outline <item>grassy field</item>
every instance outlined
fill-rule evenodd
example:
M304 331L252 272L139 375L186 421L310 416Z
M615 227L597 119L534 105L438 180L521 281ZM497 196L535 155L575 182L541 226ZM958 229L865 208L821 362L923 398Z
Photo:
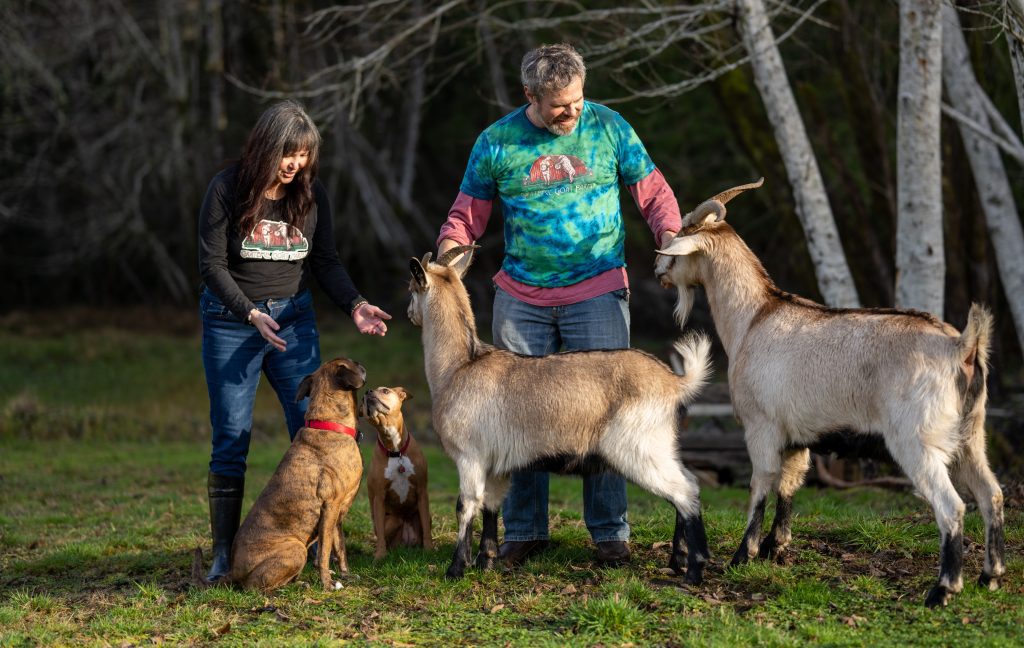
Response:
M365 485L346 523L351 570L340 592L323 592L309 567L294 583L269 596L220 588L197 590L188 585L192 549L209 544L205 484L208 455L207 404L195 332L171 336L105 327L72 334L8 326L0 336L0 646L189 644L254 645L369 643L381 645L996 645L1024 645L1024 517L1019 486L1008 488L1007 531L1008 576L1001 592L986 592L974 585L982 560L983 527L973 507L966 519L965 591L943 610L925 610L922 600L937 573L938 537L928 506L911 495L871 489L836 491L805 489L795 499L794 544L785 564L755 563L732 570L724 566L742 535L746 494L741 488L704 489L702 497L713 558L704 585L690 589L664 571L674 518L667 504L630 487L633 563L618 569L597 569L583 522L580 483L570 477L552 480L552 549L519 570L483 573L471 569L463 580L449 583L442 576L452 553L457 474L438 446L428 446L436 552L400 551L375 564ZM324 356L351 355L367 365L370 384L402 384L417 394L409 406L424 437L430 413L416 331L398 321L386 340L357 337L345 329L324 331ZM272 392L261 388L247 484L246 509L271 474L288 442Z

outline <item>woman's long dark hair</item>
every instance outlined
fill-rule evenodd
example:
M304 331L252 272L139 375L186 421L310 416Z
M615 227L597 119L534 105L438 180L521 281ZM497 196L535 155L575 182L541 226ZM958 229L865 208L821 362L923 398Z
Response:
M307 165L285 186L284 209L288 224L301 230L314 203L313 183L317 175L321 137L314 123L299 102L288 100L272 105L262 114L247 138L239 165L238 198L240 215L238 225L240 233L244 235L251 231L268 201L263 194L274 181L282 158L289 154L304 151L309 153Z

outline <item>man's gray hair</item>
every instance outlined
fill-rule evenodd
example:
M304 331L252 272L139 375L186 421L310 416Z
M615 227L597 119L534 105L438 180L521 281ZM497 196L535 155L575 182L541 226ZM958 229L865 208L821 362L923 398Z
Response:
M537 96L545 96L552 91L558 91L568 86L578 77L584 83L586 76L586 68L582 57L572 45L561 43L562 44L543 45L526 53L523 58L521 66L521 79L523 84L530 93Z

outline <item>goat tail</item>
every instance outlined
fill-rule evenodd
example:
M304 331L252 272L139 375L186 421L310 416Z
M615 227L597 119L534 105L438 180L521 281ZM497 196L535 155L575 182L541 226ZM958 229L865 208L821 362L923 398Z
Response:
M993 318L988 309L978 303L973 303L969 312L967 323L959 339L958 346L959 358L963 365L976 367L981 373L983 378L987 376L990 347L991 332L993 327Z
M675 350L683 360L683 366L682 377L685 378L682 397L686 401L690 402L709 380L711 373L710 349L711 345L710 338L704 334L691 331L673 344Z
M966 325L957 343L959 370L965 379L962 383L961 430L963 438L969 441L984 436L984 424L987 395L986 383L989 365L990 342L993 320L991 313L984 307L978 304L972 304Z

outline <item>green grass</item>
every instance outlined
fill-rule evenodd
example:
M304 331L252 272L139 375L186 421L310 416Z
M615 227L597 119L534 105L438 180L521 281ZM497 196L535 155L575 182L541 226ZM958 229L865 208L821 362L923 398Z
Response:
M1019 508L1006 509L1008 572L1005 588L993 594L974 585L982 560L983 525L973 509L966 518L965 589L945 610L926 610L921 603L937 572L938 546L934 522L926 504L910 495L870 489L844 491L802 489L795 498L794 541L784 565L756 561L736 568L725 567L743 532L747 494L743 488L704 489L701 496L713 558L701 587L683 587L678 577L664 572L674 517L667 504L630 486L633 563L617 569L597 569L583 520L580 482L572 478L552 478L551 515L553 547L518 570L482 573L472 569L457 583L442 578L454 546L457 474L439 446L427 444L436 551L402 550L376 563L365 486L345 523L351 571L339 592L324 592L308 567L297 581L268 596L220 587L197 591L188 583L193 548L209 545L205 487L208 434L198 335L159 336L105 329L58 337L0 334L0 646L185 644L252 645L518 645L541 646L643 645L1020 645L1024 620L1024 516ZM429 408L417 332L399 321L384 341L329 328L323 335L324 356L351 355L367 365L370 384L403 384L417 395L407 406L428 438ZM287 438L274 395L262 387L247 480L246 510L286 449Z

